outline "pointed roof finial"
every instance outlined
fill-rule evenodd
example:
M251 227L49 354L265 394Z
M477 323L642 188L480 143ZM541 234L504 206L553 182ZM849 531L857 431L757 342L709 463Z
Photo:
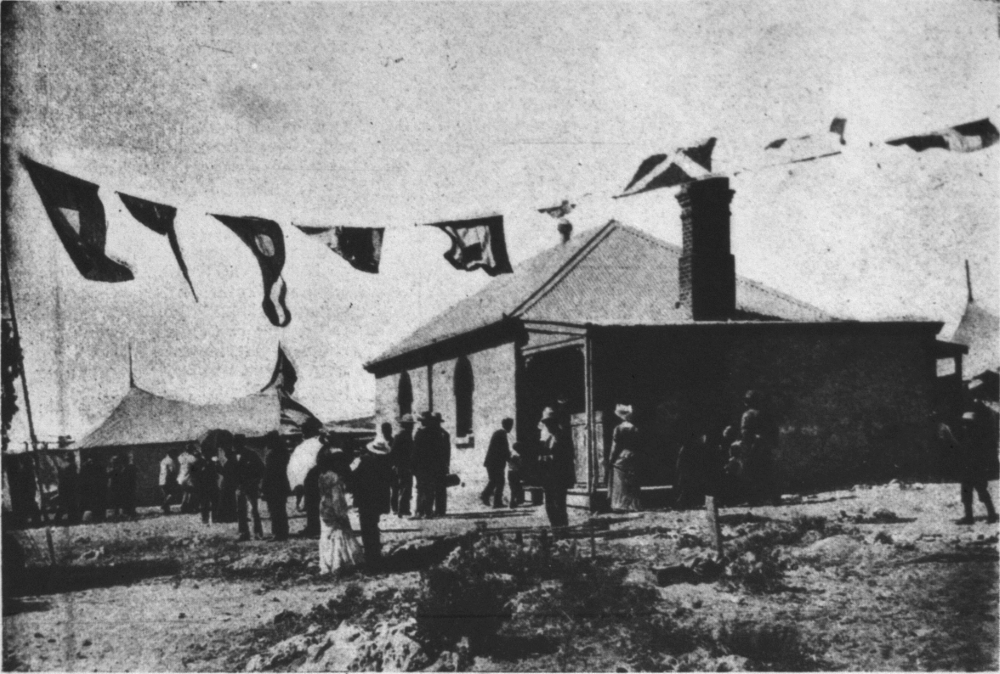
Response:
M130 341L128 345L129 363L129 382L130 388L136 388L134 377L133 369L132 350L132 346Z
M974 301L973 295L970 269L968 260L965 260L965 265L967 284L967 288L968 292L967 301L969 303L973 303Z

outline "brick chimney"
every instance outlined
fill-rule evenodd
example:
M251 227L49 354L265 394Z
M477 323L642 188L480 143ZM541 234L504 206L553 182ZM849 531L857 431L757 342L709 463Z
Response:
M694 320L727 320L735 313L735 263L730 244L730 203L734 193L729 187L729 180L725 177L709 177L682 185L676 197L682 209L683 250L679 263L679 305L687 308Z

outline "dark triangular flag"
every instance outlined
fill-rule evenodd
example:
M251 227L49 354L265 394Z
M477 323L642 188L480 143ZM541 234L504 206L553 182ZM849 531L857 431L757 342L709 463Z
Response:
M84 278L95 281L108 282L120 282L133 280L133 273L126 264L108 257L104 252L107 228L104 207L98 195L99 186L35 162L22 155L20 159L38 192L49 218L72 261Z
M294 393L295 385L297 381L297 374L293 364L279 343L276 363L272 376L267 385L261 389L261 392L274 388L281 390L289 394Z
M469 271L482 269L491 276L512 272L506 249L503 226L503 215L497 215L480 218L436 223L430 224L441 229L452 239L452 246L443 256L457 269Z
M781 150L775 153L767 152L768 161L779 160L771 165L780 165L807 162L822 158L842 154L841 146L846 144L844 137L846 126L846 119L838 116L832 120L827 134L818 135L810 134L792 138L778 138L765 146L764 151Z
M655 154L643 160L635 174L626 186L622 194L614 198L618 198L635 195L655 189L675 186L694 181L710 174L712 163L712 154L716 141L714 136L688 147L678 148L670 154Z
M893 139L886 141L891 146L905 145L918 152L933 148L938 148L958 152L972 152L987 148L997 143L1000 138L1000 133L988 117L976 121L925 134Z
M378 273L384 232L384 228L342 227L319 227L294 225L300 230L307 235L321 241L329 248L342 257L356 269L371 273Z
M282 230L276 222L262 218L246 216L240 217L211 214L236 234L253 252L261 268L264 290L263 311L273 325L284 328L291 321L291 315L285 303L287 288L281 274L285 260L285 250Z
M196 301L198 300L181 253L174 226L174 219L176 215L176 208L166 205L145 200L118 192L119 197L132 216L139 222L158 234L166 236L172 251L184 277L187 282Z
M278 389L277 393L280 406L280 434L285 435L296 435L300 434L308 438L319 434L322 428L322 423L316 418L314 414L285 391Z
M555 219L562 221L565 221L567 216L576 208L576 205L564 199L559 205L545 208L537 209L539 213L547 214Z

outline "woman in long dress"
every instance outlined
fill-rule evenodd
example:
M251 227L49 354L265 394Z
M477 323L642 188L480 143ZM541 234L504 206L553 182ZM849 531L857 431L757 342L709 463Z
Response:
M631 405L618 404L614 413L623 420L614 430L612 438L612 447L608 462L611 472L609 487L610 506L613 511L640 511L639 450L639 431L631 422L633 411Z
M317 467L319 471L320 513L319 564L321 574L341 575L349 570L364 564L364 554L363 549L354 536L348 515L346 496L348 489L347 480L350 473L350 459L341 448L324 447L317 456Z

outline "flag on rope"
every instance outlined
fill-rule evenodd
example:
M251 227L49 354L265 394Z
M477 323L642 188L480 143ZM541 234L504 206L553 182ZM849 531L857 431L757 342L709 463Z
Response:
M198 299L181 253L174 226L176 211L174 207L149 201L118 192L119 197L131 215L139 222L154 232L167 237L171 249L183 275L197 303Z
M272 324L278 327L286 327L291 319L291 314L285 303L287 288L281 275L285 260L285 250L282 230L276 222L262 218L246 216L240 217L210 214L231 230L249 247L256 257L261 269L264 290L263 311Z
M39 195L52 224L63 245L80 274L88 280L104 282L120 282L134 280L133 272L127 265L106 255L105 250L107 226L103 204L98 194L99 186L35 162L21 154L20 161L27 171Z
M280 406L280 434L285 435L295 435L300 434L308 438L319 434L322 428L322 423L303 405L296 400L287 392L278 387L277 394Z
M293 225L305 234L322 242L331 250L341 256L356 269L371 273L378 273L382 243L384 235L384 228L345 227L319 227L299 225Z
M293 364L279 343L277 354L277 358L271 379L266 386L261 389L262 392L275 388L290 394L294 393L295 385L297 381L297 374Z
M642 161L638 169L621 194L613 198L631 196L656 189L675 186L690 182L710 174L712 169L712 154L717 138L711 137L691 146L679 148L669 154L654 154Z
M779 160L769 165L780 165L805 162L836 155L841 154L842 148L846 143L844 136L846 127L846 119L838 116L833 119L827 134L819 135L809 134L793 138L779 138L768 144L765 149L769 154L769 160Z
M1000 133L988 117L976 121L924 134L892 139L885 142L893 146L905 145L916 151L921 152L930 148L941 148L949 151L960 152L972 152L987 148L997 143L1000 138Z
M562 221L566 220L567 216L576 208L576 204L572 203L567 200L563 200L560 204L555 206L537 209L539 213L546 214L557 220Z
M429 223L445 232L452 239L452 246L444 255L445 259L457 269L469 271L481 268L491 276L512 272L505 244L502 214L472 219L434 223Z

